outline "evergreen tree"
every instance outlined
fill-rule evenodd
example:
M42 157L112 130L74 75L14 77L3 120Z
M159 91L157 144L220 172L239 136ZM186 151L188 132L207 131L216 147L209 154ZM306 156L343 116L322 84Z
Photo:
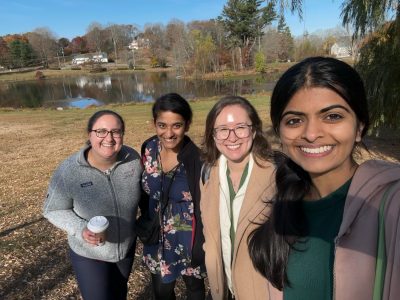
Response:
M29 43L24 42L26 41L18 40L13 40L9 45L10 52L11 58L11 66L14 67L24 67L29 66L34 64L34 61L35 55L33 50Z
M239 69L250 66L250 54L257 40L262 36L264 27L272 22L276 17L273 4L269 3L267 6L261 7L263 1L259 0L228 0L227 4L225 5L220 19L223 23L228 34L228 38L231 44L231 48L237 48L239 52Z

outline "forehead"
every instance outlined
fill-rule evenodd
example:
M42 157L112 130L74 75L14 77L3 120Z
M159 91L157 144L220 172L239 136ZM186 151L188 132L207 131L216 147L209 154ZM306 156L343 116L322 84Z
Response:
M215 122L215 126L234 124L242 123L246 123L250 122L250 118L247 112L242 106L238 105L230 105L223 108L216 118Z
M179 123L184 123L185 121L185 119L179 114L169 111L160 111L162 112L158 113L157 117L155 120L155 122L159 122L168 124Z
M288 103L283 112L289 111L308 112L310 113L315 112L319 112L320 110L333 105L340 105L346 108L350 111L353 111L348 104L339 94L332 90L327 88L314 87L312 88L305 88L300 90L295 93Z
M122 124L120 122L118 118L113 115L107 114L108 115L104 115L97 119L93 125L94 128L120 128Z

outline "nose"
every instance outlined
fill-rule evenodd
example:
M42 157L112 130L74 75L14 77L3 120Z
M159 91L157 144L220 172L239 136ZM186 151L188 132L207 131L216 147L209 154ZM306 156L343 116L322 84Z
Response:
M323 136L323 132L322 125L319 121L318 119L313 119L306 120L305 124L304 129L302 133L302 138L311 143L316 141L319 138Z
M169 125L166 129L167 138L168 137L172 137L174 135L173 128L170 126Z
M104 139L107 141L111 141L115 139L114 138L111 132L110 131Z
M233 129L230 129L229 133L228 138L229 141L234 142L237 140L238 140L238 139Z

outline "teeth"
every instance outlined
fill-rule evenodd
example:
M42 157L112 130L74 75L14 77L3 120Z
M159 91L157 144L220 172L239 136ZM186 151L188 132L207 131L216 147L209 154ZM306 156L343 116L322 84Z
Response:
M105 147L112 147L115 145L113 144L104 144L103 142L102 146Z
M300 147L301 150L306 153L315 154L320 154L329 151L334 147L332 146L321 146L323 147L315 148L310 148Z
M227 145L227 148L231 150L234 150L239 148L241 146L239 145Z

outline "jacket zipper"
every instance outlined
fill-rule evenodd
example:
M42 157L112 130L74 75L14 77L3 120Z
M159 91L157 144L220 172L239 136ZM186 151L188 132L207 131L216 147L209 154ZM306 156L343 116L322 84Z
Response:
M120 216L115 193L113 185L111 181L111 174L106 174L107 179L109 184L112 195L112 198L115 210L116 210L116 214L118 217ZM121 222L117 221L118 238L117 249L118 260L122 259L121 258L120 241L121 240L120 235L121 234L120 229L120 223ZM115 168L113 168L113 170L111 172L112 174Z

